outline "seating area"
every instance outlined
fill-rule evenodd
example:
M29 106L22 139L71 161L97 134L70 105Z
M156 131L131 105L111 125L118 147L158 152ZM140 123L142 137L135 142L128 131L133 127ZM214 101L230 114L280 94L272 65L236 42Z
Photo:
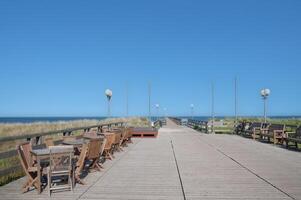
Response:
M290 135L288 135L285 141L287 149L288 147L289 149L290 143L293 143L295 148L298 148L298 144L301 144L301 126L297 128L295 132Z
M261 141L270 143L283 145L285 144L287 148L294 146L297 150L298 148L298 144L300 144L301 142L301 127L290 127L289 132L287 126L284 124L274 124L259 122L249 122L243 121L238 124L235 128L234 132L235 134ZM293 129L295 131L290 131ZM293 143L293 145L289 144Z
M112 160L114 159L114 153L122 151L131 142L132 132L133 128L121 127L114 127L114 129L108 130L105 132L99 132L96 130L91 130L88 132L84 132L80 135L74 136L64 136L59 140L56 137L56 141L62 141L59 144L55 145L56 143L53 138L44 138L45 148L33 149L32 144L28 142L17 145L17 152L23 169L26 175L27 179L21 188L23 193L30 191L28 190L36 189L38 193L40 193L47 189L50 197L53 192L69 190L73 191L73 188L78 184L86 185L83 178L88 173L96 173L104 168L103 164L107 159Z

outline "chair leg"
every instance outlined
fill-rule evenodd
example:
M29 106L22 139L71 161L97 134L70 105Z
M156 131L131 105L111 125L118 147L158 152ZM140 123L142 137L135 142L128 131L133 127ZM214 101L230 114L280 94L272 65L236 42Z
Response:
M80 179L79 175L76 174L75 177L75 182L76 182L82 185L86 185L86 183L81 179Z
M29 180L28 178L24 184L23 184L22 188L26 188L29 182Z
M22 192L24 193L28 191L30 186L29 185L31 181L31 180L29 177L23 185L22 188Z
M48 195L51 196L51 179L49 171L47 177L48 181L47 179L48 183Z

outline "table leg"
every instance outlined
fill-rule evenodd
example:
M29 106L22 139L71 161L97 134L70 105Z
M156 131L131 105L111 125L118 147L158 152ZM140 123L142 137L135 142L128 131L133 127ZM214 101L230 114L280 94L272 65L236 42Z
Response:
M40 159L38 155L37 158L37 181L38 189L37 187L38 194L40 194L42 189L41 186L41 168Z

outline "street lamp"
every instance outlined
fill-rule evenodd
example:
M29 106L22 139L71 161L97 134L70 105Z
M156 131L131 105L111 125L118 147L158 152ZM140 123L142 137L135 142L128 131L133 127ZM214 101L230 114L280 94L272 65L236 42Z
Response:
M194 104L190 104L191 112L191 117L193 120L194 116Z
M262 89L260 93L264 101L264 120L266 124L267 120L266 117L267 119L266 112L266 103L267 99L271 92L270 93L270 89Z
M157 121L159 118L159 109L160 105L159 104L155 104L156 109Z
M166 119L167 115L167 109L168 108L164 107L164 116Z
M107 114L109 118L111 116L110 105L111 100L112 96L112 91L110 89L106 89L105 92L106 98L107 96L108 104L108 114Z

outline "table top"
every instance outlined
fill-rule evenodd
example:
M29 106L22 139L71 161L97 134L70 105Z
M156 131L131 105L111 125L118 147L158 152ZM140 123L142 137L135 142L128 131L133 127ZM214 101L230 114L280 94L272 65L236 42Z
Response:
M36 156L49 156L50 154L50 150L49 148L45 148L43 149L36 149L31 151L32 154ZM55 151L56 153L69 152L73 152L73 148L69 149L71 148L61 148L60 150L59 146L56 147L58 147Z
M63 141L62 144L67 145L71 145L78 146L82 145L86 143L84 139L75 139L77 140Z
M50 154L50 150L47 148L43 149L36 149L31 151L32 154L36 156L42 156L49 155Z
M107 135L114 135L116 133L112 132L105 132L102 134Z

